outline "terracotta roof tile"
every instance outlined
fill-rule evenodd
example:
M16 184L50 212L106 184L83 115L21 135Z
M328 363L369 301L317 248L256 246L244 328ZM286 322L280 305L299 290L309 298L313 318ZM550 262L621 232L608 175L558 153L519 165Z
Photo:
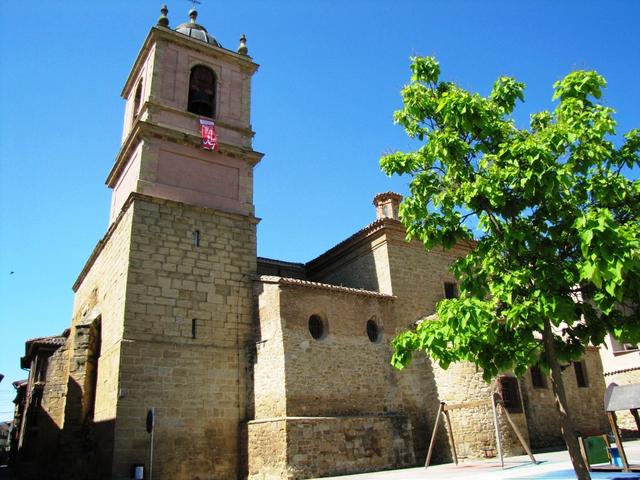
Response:
M604 373L604 376L608 376L635 371L636 371L640 370L640 366L636 366L636 367L627 368Z
M387 218L380 218L369 224L356 232L349 237L334 246L317 257L306 263L307 269L311 265L318 262L347 245L362 237L379 230L387 226L394 226L404 228L400 221Z
M381 200L385 200L391 198L400 201L403 199L403 196L395 192L389 191L387 192L378 193L373 199L373 205L377 205L377 203Z
M316 282L292 278L262 275L257 278L258 281L269 283L277 283L281 285L304 287L304 288L319 289L365 296L391 300L396 298L392 295L386 294L378 292L354 288Z
M258 256L256 261L263 263L279 265L285 265L289 266L304 267L304 263L293 262L274 259L263 257Z
M31 344L48 345L56 345L61 346L65 344L66 340L65 336L51 336L47 337L39 337L28 340L24 343L31 345Z

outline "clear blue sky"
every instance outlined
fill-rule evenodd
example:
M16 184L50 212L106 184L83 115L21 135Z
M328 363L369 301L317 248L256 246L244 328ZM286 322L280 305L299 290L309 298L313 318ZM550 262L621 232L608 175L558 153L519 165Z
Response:
M524 123L531 112L551 107L551 84L574 69L597 69L610 83L603 99L618 111L619 132L640 126L640 0L584 1L444 1L406 0L292 1L266 0L225 1L203 0L198 20L226 47L235 50L241 33L247 33L250 54L261 66L253 82L252 124L256 133L254 148L266 154L255 174L255 212L262 220L258 228L258 255L306 262L373 220L372 196L387 189L406 193L405 180L389 179L379 172L378 159L384 151L415 148L392 122L392 112L400 106L399 91L409 78L408 59L411 55L435 55L441 62L443 77L486 95L496 77L507 73L526 83L526 104L518 107L517 121ZM27 376L19 367L25 339L59 333L70 324L73 282L108 223L110 192L104 183L120 144L124 102L118 96L141 44L159 14L160 1L132 0L3 2L0 23L0 372L7 376L0 385L0 420L12 417L13 381ZM184 0L169 1L171 26L185 21L190 4Z

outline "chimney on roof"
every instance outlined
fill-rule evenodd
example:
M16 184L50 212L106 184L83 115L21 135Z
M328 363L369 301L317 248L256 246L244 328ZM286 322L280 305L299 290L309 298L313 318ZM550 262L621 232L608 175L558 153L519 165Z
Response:
M399 205L403 197L399 194L392 192L387 192L383 193L380 193L375 196L373 200L373 204L376 208L376 218L381 219L385 218L399 220Z

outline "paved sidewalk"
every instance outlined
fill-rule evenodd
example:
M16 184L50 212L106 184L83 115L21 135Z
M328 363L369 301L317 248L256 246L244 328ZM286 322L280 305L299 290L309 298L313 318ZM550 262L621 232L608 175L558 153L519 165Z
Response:
M538 464L533 464L527 456L510 457L505 459L505 468L501 468L499 459L465 461L456 466L455 464L434 465L426 469L422 467L416 468L333 477L324 477L324 480L415 480L436 479L459 480L467 479L480 480L532 480L536 479L553 480L561 480L576 479L567 451L562 451L534 454ZM592 472L592 480L640 480L640 473L599 473ZM624 441L625 452L631 464L640 464L640 440Z

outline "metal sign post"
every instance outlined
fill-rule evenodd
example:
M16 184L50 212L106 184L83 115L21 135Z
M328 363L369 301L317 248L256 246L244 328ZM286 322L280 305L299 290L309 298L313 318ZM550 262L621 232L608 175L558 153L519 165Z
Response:
M496 398L496 394L494 393L491 400L493 413L494 423L496 438L496 444L498 451L502 468L504 469L504 459L501 441L500 434L499 423L496 404L497 399Z
M149 464L149 480L152 480L153 456L154 441L154 437L155 407L150 408L147 413L146 424L146 429L150 436L150 441Z

